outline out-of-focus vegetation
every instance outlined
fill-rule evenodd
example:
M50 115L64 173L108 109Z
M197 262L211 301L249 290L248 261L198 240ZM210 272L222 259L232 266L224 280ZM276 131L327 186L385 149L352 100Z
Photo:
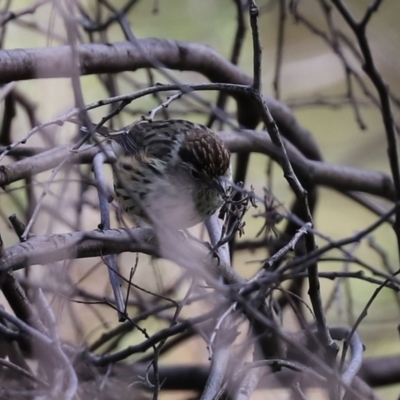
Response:
M353 107L346 98L347 89L345 72L339 59L320 37L287 12L282 65L280 71L280 100L289 105L301 125L311 132L327 162L390 173L384 129L380 112L354 83L354 95L360 102L359 111L366 129L360 129ZM128 17L132 30L137 38L153 37L200 43L210 46L229 60L236 26L236 11L232 0L169 0L151 1L143 0L133 7ZM367 33L377 67L395 95L400 93L400 58L398 50L400 3L396 0L386 0L368 24ZM374 214L332 189L321 188L315 213L315 229L335 240L350 236L376 221ZM398 330L400 310L392 290L384 289L374 302L358 330L365 346L365 357L399 354ZM50 2L33 13L23 16L6 25L2 49L39 48L67 43L65 30L61 19ZM73 304L58 297L53 303L62 337L78 346L82 340L89 341L110 324L115 324L115 311L110 309L102 313L103 327L94 308ZM33 101L36 115L41 122L55 118L74 106L74 94L69 77L16 82L15 87ZM321 279L321 289L325 305L336 287L336 300L327 312L328 323L334 325L352 325L376 288L365 281L355 280L342 283ZM259 1L260 16L259 21L263 53L262 77L264 94L274 96L273 82L275 69L279 12L278 1ZM141 254L135 279L137 284L155 292L172 284L182 271L174 265L155 261ZM0 231L6 248L19 241L5 220L14 212L22 218L28 205L24 191L16 190L0 197ZM59 268L47 267L38 272L32 267L30 274L48 283L84 277L96 262L90 260L79 261L66 273L68 262ZM44 204L57 210L65 219L80 195L77 184L64 193L61 181L58 187L53 184ZM207 362L204 340L195 338L167 354L163 362ZM266 179L268 160L263 154L252 154L245 187L254 186L256 193L262 194L262 188L269 183ZM399 258L395 236L390 224L385 224L373 232L374 239L385 252L391 265L397 271ZM241 253L235 257L234 265L245 278L251 278L261 265L254 262L268 256L265 248ZM294 198L280 167L274 163L271 189L284 208L289 208ZM96 205L96 191L94 187L85 192L86 203L80 223L81 230L96 229L100 219ZM109 93L94 74L80 79L85 104L109 97ZM317 1L296 1L299 12L322 30L326 30L326 24ZM33 228L34 234L47 234L68 231L68 226L41 213ZM350 244L347 249L383 272L382 259L364 241L361 245ZM253 72L253 53L251 32L248 28L238 66L250 76ZM21 106L17 106L17 115L12 124L12 139L17 140L30 130L29 122ZM48 132L55 144L70 143L76 132L74 125L66 124L61 128L50 128ZM111 296L105 266L81 286L90 290L101 284L107 294ZM264 222L251 216L260 210L252 209L247 213L244 240L254 237ZM187 84L205 82L206 78L193 72L173 72L173 76ZM351 0L346 3L354 15L362 17L370 1ZM156 99L148 97L132 103L132 110L148 111L158 103ZM115 23L107 32L106 42L125 41L121 27ZM342 262L328 260L319 262L320 271L341 271L344 267ZM143 335L137 331L118 343L118 349L142 341ZM116 76L117 93L123 94L133 90L124 76ZM143 325L152 335L165 324L151 317ZM392 388L378 389L377 393L386 399L395 398L399 391L399 385ZM120 257L120 264L125 266L125 274L134 263L134 254L127 253ZM10 9L14 11L30 6L34 2L19 0L10 2ZM49 178L51 171L37 179L33 189L38 199L44 187L38 183ZM145 70L125 74L137 82L144 82L147 76ZM283 316L285 322L293 331L298 329L291 311ZM191 113L184 118L206 123L209 115ZM193 306L182 311L182 319L204 311ZM104 115L104 109L95 109L89 113L93 121L98 122ZM46 140L33 136L28 143L29 147L43 145ZM96 1L87 0L83 3L86 10L94 13ZM214 91L200 95L214 103L218 95ZM69 308L74 309L80 320L78 324L72 323ZM117 121L122 126L131 122L129 114L125 114ZM337 25L351 35L343 20L336 14ZM166 83L166 77L154 71L154 81ZM229 99L228 111L233 114L236 110L234 101ZM170 106L169 111L180 110L180 104L178 100ZM114 8L121 8L126 2L112 1ZM362 76L361 65L352 57L354 65ZM360 268L351 264L345 267L354 272ZM85 173L90 176L90 166L81 166ZM17 182L7 188L20 188L23 184ZM327 242L317 237L317 245L321 246ZM394 109L395 120L399 121L399 112ZM342 254L338 251L330 253L332 257ZM118 227L117 219L112 220L113 227ZM112 175L106 170L110 185ZM59 180L70 178L66 173ZM9 156L5 163L14 162ZM75 330L80 325L81 333Z

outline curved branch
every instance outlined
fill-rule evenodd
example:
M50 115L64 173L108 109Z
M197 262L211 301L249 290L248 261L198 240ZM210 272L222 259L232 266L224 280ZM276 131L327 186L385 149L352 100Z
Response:
M395 196L395 191L392 179L387 174L375 171L317 161L310 160L305 157L290 143L285 143L289 158L296 173L311 184L327 186L340 191L358 191L376 195L389 200L393 200ZM71 153L68 146L60 146L6 166L0 166L0 187L8 184L54 168ZM279 153L266 132L245 130L238 133L232 132L217 132L231 152L256 152L265 154L278 161ZM90 163L95 155L102 150L92 146L83 146L81 151L71 157L71 163ZM39 152L38 148L32 148L32 153ZM25 149L28 155L30 149ZM15 149L17 155L19 150ZM0 145L0 153L2 148Z
M294 146L289 143L284 143L295 173L312 184L322 185L339 190L346 190L358 191L377 195L390 200L393 200L395 196L395 191L392 179L387 174L375 171L317 161L310 160L304 157ZM246 130L239 133L231 132L219 132L218 134L224 141L231 152L245 151L246 152L257 152L265 154L278 161L279 154L276 146L274 146L266 133L262 131L254 131Z
M252 85L252 79L239 68L224 58L213 49L204 45L164 39L148 38L137 40L138 47L129 42L120 42L109 44L84 44L76 46L77 55L79 59L80 73L84 75L133 71L143 68L152 68L151 59L155 59L165 67L173 70L198 72L212 82ZM0 50L0 83L30 79L43 78L70 77L74 68L72 64L71 49L68 45L50 48L28 49ZM290 109L282 103L270 97L266 97L266 102L284 137L288 138L301 152L309 158L316 160L321 159L320 152L309 131L300 126ZM238 104L238 119L243 126L254 128L260 119L259 111L254 102L250 100L248 94L236 94L234 96Z
M344 384L350 386L358 373L361 367L363 359L363 354L364 350L362 342L358 334L355 331L348 344L351 350L351 358L348 364L343 372L341 377ZM331 327L330 330L333 340L348 340L348 337L352 330L347 327ZM342 399L346 391L342 388L340 398Z
M158 252L155 242L153 229L137 228L125 230L123 229L114 229L106 231L95 231L77 232L44 236L35 236L26 241L5 249L0 260L0 271L20 269L30 265L39 264L45 264L70 259L92 257L110 254L118 254L126 251L147 253L156 256Z

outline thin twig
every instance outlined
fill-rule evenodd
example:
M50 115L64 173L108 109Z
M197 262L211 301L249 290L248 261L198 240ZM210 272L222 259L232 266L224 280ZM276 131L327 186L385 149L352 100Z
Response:
M105 153L101 152L93 158L93 169L98 186L97 190L100 207L101 221L100 225L102 230L110 230L109 200L110 198L109 192L105 183L105 178L103 170L103 164L107 157ZM124 300L121 289L121 284L118 272L119 270L115 254L106 255L104 259L108 269L109 277L114 294L116 306L118 310L118 318L121 323L125 320L125 316L124 312L125 308Z

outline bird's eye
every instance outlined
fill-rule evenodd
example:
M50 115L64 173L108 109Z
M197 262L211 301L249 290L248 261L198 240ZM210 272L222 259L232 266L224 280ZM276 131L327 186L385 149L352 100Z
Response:
M192 178L197 179L199 179L199 174L196 170L192 169L191 168L190 173L192 177Z

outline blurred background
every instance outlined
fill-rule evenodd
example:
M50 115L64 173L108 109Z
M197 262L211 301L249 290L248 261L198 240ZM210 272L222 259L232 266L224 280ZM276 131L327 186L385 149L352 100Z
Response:
M263 94L279 99L290 107L301 125L311 132L326 162L380 171L390 174L385 133L380 112L353 78L353 93L359 104L359 120L347 96L346 74L340 59L317 32L327 32L327 24L319 3L315 1L292 1L285 5L297 5L298 19L287 12L286 16L278 92L273 84L276 72L280 1L258 1L263 52ZM160 0L156 1L138 1L128 14L132 30L137 38L153 37L200 43L211 47L226 58L230 59L237 23L236 8L232 0ZM80 296L71 289L77 282L81 290L111 296L105 265L98 259L85 259L43 267L30 267L29 277L46 286L60 324L60 333L64 339L77 345L89 344L104 331L117 324L115 312L108 308L98 311L95 306L87 306L69 301ZM82 208L79 229L94 230L99 223L96 189L91 185L82 194L76 171L61 171L51 186L31 232L38 235L73 231L76 223L73 209L80 200ZM385 0L368 25L367 34L377 67L395 96L400 93L400 58L398 49L400 4L397 0ZM358 330L365 346L365 357L391 355L400 353L398 326L400 313L399 302L392 290L382 290ZM2 49L48 47L66 43L66 34L62 23L51 2L5 25L2 40ZM377 216L335 191L320 187L315 217L315 228L334 240L350 236L374 222ZM327 316L330 325L352 325L375 290L375 286L360 280L321 280L324 304L328 306ZM38 121L43 122L64 114L75 105L70 79L56 78L16 82L14 87L31 102ZM278 165L273 164L271 177L267 180L268 158L262 155L252 154L246 188L252 185L261 197L265 186L271 184L271 189L283 208L289 208L294 198ZM140 255L135 280L136 284L155 292L173 287L183 272L174 264ZM32 206L27 199L24 183L16 182L0 192L0 230L6 247L18 243L18 239L6 219L13 213L23 220ZM204 339L196 337L184 342L161 359L161 363L208 363L208 355ZM35 135L27 142L29 146L70 143L78 130L73 124L46 127L46 137ZM389 224L384 224L373 233L373 241L387 254L387 261L394 271L398 269L396 238ZM252 277L260 268L260 261L268 256L264 249L237 253L234 266L246 278ZM145 85L148 78L146 71L125 72L114 77L115 90L122 95ZM109 97L109 92L96 75L80 77L85 104ZM157 105L157 99L149 96L132 103L127 111L116 118L115 126L124 126ZM347 249L376 268L386 271L382 259L364 240L360 245L350 245ZM209 119L206 110L198 106L199 112L187 111L187 103L176 101L168 108L171 115L203 123ZM30 130L30 121L23 107L17 105L12 125L12 141L22 137ZM252 40L248 26L238 64L243 71L252 76ZM246 216L245 234L241 240L253 239L263 224L263 220L252 217L260 210L250 209ZM320 261L320 271L357 271L361 267L336 261ZM355 17L361 18L371 1L363 0L346 0L347 5ZM349 50L344 50L349 62L375 96L375 91L364 74L360 63ZM37 201L52 171L34 177L31 190ZM182 83L203 83L205 78L195 73L171 71ZM0 6L15 11L31 6L35 1L0 1ZM376 390L382 399L396 399L400 392L400 385ZM108 30L107 41L113 42L125 40L119 24L114 24ZM127 253L118 258L125 275L136 261L136 255ZM117 344L117 348L143 341L142 333L133 332ZM150 334L159 330L163 323L151 318L142 323ZM289 310L284 316L284 328L295 331L299 328ZM195 304L184 309L181 316L192 316L203 311L204 304ZM336 26L354 38L338 13L332 12ZM90 112L91 121L98 122L106 112L103 107ZM95 13L95 0L80 1L87 12ZM217 94L213 92L199 93L208 101L215 102ZM166 82L166 78L154 70L153 82ZM163 394L161 398L187 398L187 394ZM187 289L188 282L178 287L177 297L182 297ZM234 116L236 104L230 99L226 110ZM90 180L90 166L83 166L80 172ZM286 399L287 393L276 392L269 398ZM126 2L114 0L113 6L120 9ZM331 251L331 257L340 256L340 251ZM395 119L399 121L398 108L394 107ZM380 205L388 207L382 199L375 199ZM11 157L6 157L4 164L12 163ZM202 235L200 226L192 232ZM147 300L147 293L135 294ZM118 222L114 217L112 225L117 228ZM318 238L318 246L327 243ZM107 169L111 187L111 170Z

